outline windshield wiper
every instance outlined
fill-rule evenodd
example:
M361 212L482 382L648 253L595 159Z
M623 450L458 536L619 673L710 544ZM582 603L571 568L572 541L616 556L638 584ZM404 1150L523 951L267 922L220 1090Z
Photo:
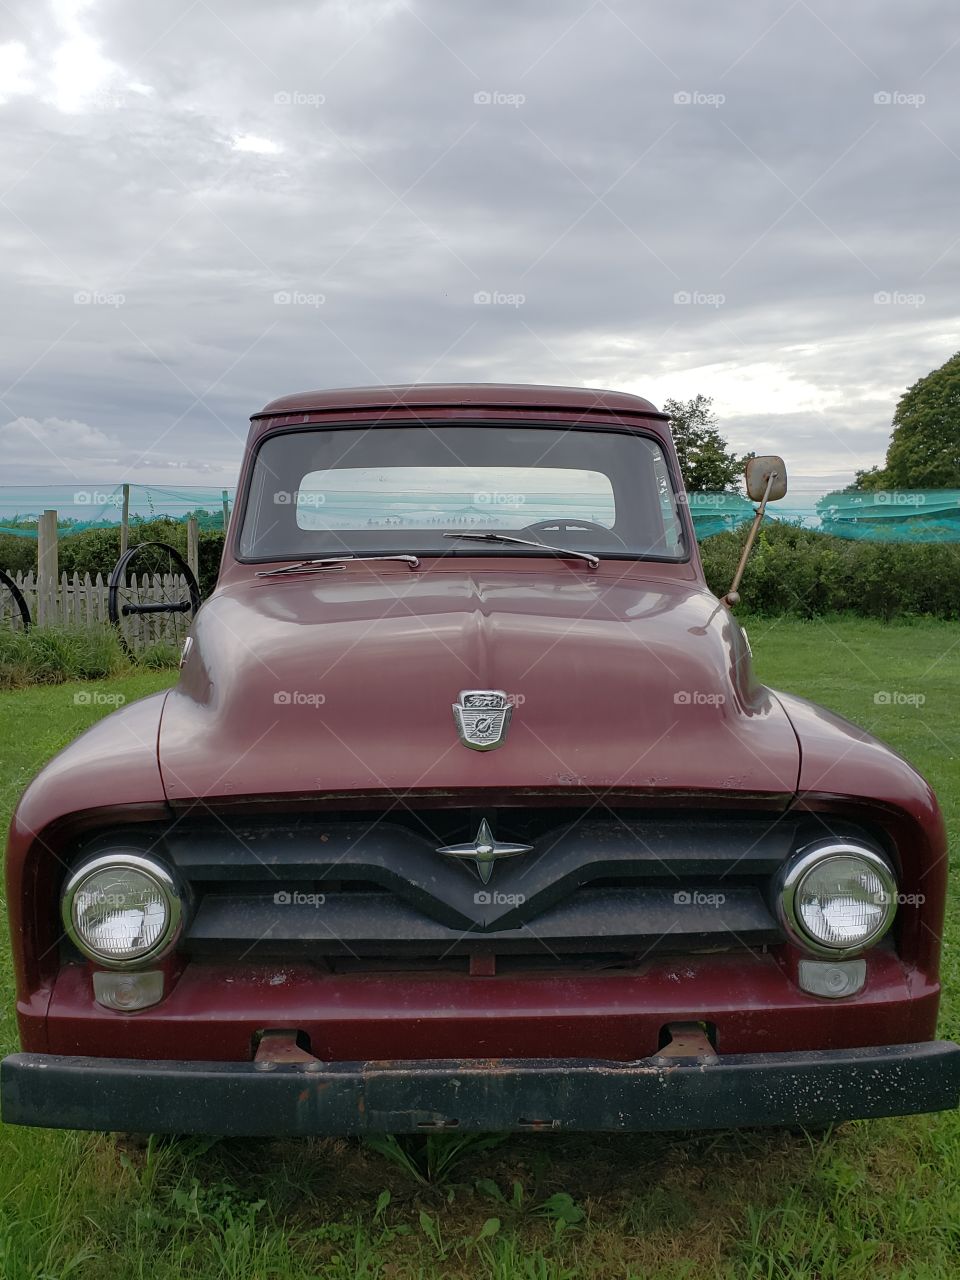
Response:
M553 553L556 557L581 559L587 562L592 569L597 569L600 562L599 557L589 552L558 547L527 539L490 531L465 531L463 532L444 532L442 536L446 538L459 538L519 545L541 549Z
M256 577L266 577L309 572L316 570L345 569L347 564L354 562L385 561L399 561L407 563L413 569L420 567L420 560L417 556L405 554L387 555L348 555L305 560L275 569L257 572Z

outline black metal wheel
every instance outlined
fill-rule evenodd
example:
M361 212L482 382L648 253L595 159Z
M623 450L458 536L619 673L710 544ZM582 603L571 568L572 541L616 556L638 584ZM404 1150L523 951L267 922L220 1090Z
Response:
M30 612L25 598L14 580L6 572L0 571L0 625L10 625L15 630L28 630L31 624Z
M198 583L187 562L175 548L166 543L149 541L130 547L119 559L112 572L108 586L108 614L128 652L138 652L154 644L165 644L181 649L193 618L201 603Z

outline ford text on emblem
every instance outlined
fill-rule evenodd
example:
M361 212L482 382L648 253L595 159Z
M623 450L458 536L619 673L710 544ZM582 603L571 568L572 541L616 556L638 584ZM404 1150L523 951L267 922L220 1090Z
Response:
M494 690L467 690L460 692L458 702L454 703L452 708L460 740L468 747L475 750L484 751L496 748L504 741L513 710L505 692Z

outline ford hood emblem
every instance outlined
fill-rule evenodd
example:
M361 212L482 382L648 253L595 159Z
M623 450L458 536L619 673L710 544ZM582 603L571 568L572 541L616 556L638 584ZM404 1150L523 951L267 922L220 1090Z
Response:
M460 692L458 700L452 707L457 730L462 743L472 749L484 752L499 747L505 739L513 709L505 692L494 690L466 690Z

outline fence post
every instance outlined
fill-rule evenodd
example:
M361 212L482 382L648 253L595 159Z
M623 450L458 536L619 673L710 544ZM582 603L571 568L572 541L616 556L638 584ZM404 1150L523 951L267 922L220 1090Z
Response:
M122 509L120 535L120 551L121 557L128 550L129 536L129 519L130 487L129 483L124 483L122 487Z
M58 576L57 515L56 510L44 510L38 524L38 580L37 607L38 621L40 625L48 625L56 621L57 613L57 580Z
M199 533L197 517L189 517L187 524L187 562L195 577L199 579Z
M229 505L228 490L223 488L222 493L223 527L224 533L226 536L229 518Z

